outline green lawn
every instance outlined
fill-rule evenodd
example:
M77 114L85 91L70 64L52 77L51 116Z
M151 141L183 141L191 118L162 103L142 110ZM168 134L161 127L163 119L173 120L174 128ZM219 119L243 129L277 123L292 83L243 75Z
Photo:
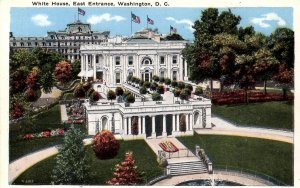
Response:
M194 150L196 144L200 145L209 156L213 163L213 165L231 166L231 167L247 169L266 174L290 185L293 185L293 144L270 140L253 138L232 136L214 135L199 135L197 134L193 136L179 137L178 138L181 142L190 149Z
M10 124L10 128L9 132L10 136L9 141L9 160L10 162L29 153L36 151L40 149L48 147L62 143L64 137L60 136L45 138L38 138L30 140L26 140L20 139L20 136L26 133L38 133L43 131L47 129L52 129L63 128L68 125L61 124L60 109L60 105L55 105L54 107L45 112L40 114L33 119L29 119L23 120L17 123ZM79 126L82 131L86 132L84 124L76 124L76 126Z
M114 159L106 160L100 160L96 158L90 144L88 147L87 145L87 153L89 160L89 165L91 166L89 182L90 185L104 185L106 180L110 179L112 176L113 169L116 164L123 160L125 152L129 150L133 152L133 156L136 162L138 172L141 174L144 181L149 180L156 176L160 175L162 173L162 169L158 165L156 161L156 156L154 152L148 147L144 140L134 140L132 141L120 141L120 149L118 155ZM22 174L15 180L13 184L50 184L51 178L51 174L53 167L55 163L55 156L47 159L38 163L26 171Z
M224 118L228 120L236 123L242 126L255 126L268 128L279 129L283 129L294 130L294 107L293 102L288 102L285 101L281 102L275 102L253 103L248 104L225 105L212 105L212 113Z

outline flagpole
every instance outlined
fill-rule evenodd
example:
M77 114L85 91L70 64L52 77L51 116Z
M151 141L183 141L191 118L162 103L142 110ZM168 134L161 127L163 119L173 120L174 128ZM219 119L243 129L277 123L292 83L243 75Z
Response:
M148 14L147 17L147 21L146 19L147 27L147 31L148 29Z
M131 22L131 38L132 36L132 11L130 16Z
M77 11L78 17L78 22L79 20L79 7Z
M169 30L170 28L170 36L171 34L171 24Z

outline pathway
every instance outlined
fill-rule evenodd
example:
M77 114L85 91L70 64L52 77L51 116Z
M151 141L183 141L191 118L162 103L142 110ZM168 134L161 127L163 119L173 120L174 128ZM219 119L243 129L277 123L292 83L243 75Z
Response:
M58 153L58 150L56 146L54 146L46 149L45 149L35 152L29 154L16 160L9 164L9 184L10 184L20 175L32 166L41 161L45 159ZM83 140L85 145L91 144L92 140L93 139L89 138Z
M230 135L241 136L252 137L268 139L291 143L294 143L294 134L293 132L278 130L262 128L258 128L248 127L237 126L221 118L217 117L212 117L211 119L212 123L216 126L211 129L195 129L195 131L199 134L207 134L226 135Z
M64 105L60 105L61 119L62 122L64 122L68 120L67 111L66 110L66 106Z

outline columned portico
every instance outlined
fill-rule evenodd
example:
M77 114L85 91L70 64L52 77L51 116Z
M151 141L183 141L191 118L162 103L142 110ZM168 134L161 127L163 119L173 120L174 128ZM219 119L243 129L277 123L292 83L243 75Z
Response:
M155 124L155 116L152 116L152 136L153 138L156 137Z
M166 127L166 116L164 113L163 118L163 131L162 136L167 136Z

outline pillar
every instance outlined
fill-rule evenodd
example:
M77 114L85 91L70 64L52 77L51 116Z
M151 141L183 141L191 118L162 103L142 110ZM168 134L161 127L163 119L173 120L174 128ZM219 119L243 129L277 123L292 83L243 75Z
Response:
M138 135L141 135L142 133L141 127L143 127L141 125L142 121L141 120L141 116L138 116Z
M187 67L187 62L184 58L183 62L184 60L184 80L187 81L188 79L187 70L188 72Z
M163 131L162 136L167 136L166 127L166 116L167 115L163 114Z
M123 123L124 131L124 135L127 135L127 117L123 117Z
M176 129L175 127L176 131L180 132L179 131L179 114L176 114L176 120L177 118L176 125Z
M96 56L94 53L93 58L93 67L92 65L93 71L93 79L95 82L96 78Z
M188 131L190 130L189 126L190 128L189 121L189 116L188 118L189 114L185 114L186 128L187 132Z
M172 136L174 131L175 133L176 129L175 128L176 124L175 117L177 115L172 114Z
M82 53L81 58L81 72L84 71L84 55ZM83 77L82 75L81 78L81 82L83 78Z
M193 130L193 123L192 114L189 114L189 118L190 130Z
M152 116L152 137L156 137L155 123L155 116Z
M88 56L86 53L85 58L85 80L89 79L87 78L88 66Z
M142 119L142 126L143 124L142 134L145 134L146 133L146 129L145 120L146 116L143 116Z
M131 131L132 121L132 117L129 117L128 130L128 135L132 135L132 129Z

